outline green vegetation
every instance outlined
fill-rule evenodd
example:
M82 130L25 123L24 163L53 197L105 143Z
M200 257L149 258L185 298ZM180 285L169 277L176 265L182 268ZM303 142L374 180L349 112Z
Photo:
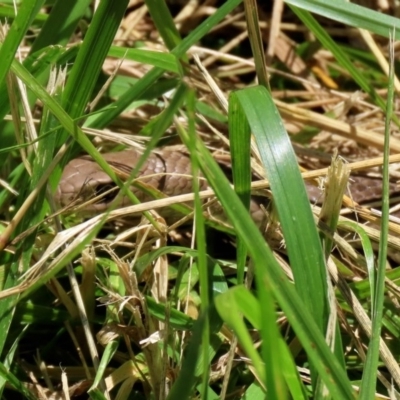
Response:
M97 399L287 399L324 398L347 399L394 395L400 389L398 294L398 226L388 222L389 152L400 153L400 142L395 136L389 140L390 121L395 132L399 126L393 94L400 89L394 75L399 65L391 58L389 37L400 38L400 20L344 1L285 1L283 14L260 1L257 9L253 1L187 2L100 0L96 8L89 2L24 0L15 6L0 4L0 49L1 187L0 398L38 399L62 394ZM89 154L116 184L133 205L121 210L115 207L89 218L72 207L60 211L53 198L65 164L82 153ZM154 149L183 143L191 159L193 175L205 177L212 191L203 192L195 179L192 194L167 200L147 187L155 199L152 205L140 205L130 188L141 167ZM383 166L382 220L357 206L357 218L340 216L349 172L372 166ZM324 205L310 207L298 160L306 177L325 176L332 155L333 161ZM108 164L101 154L141 145L144 155L132 172ZM266 221L257 225L247 211L253 194L265 198ZM156 212L166 202L193 224L166 221ZM225 215L213 215L215 197L223 207ZM132 214L140 209L144 218L133 221ZM349 161L343 164L334 151Z

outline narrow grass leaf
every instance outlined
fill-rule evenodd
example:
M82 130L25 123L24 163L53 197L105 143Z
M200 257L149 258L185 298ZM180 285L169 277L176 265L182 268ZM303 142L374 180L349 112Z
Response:
M206 316L203 331L203 337L201 347L201 358L203 374L202 375L202 390L205 394L207 390L209 380L210 360L208 352L210 345L210 316L209 311L212 300L208 266L204 218L203 213L202 202L199 196L200 184L199 180L200 172L199 166L196 157L191 157L192 174L194 178L192 183L195 196L194 206L195 210L195 225L196 243L198 251L198 255L197 260L198 264L201 304L201 313ZM188 133L183 132L183 128L178 126L179 133L188 137L187 143L190 154L194 154L196 146L195 115L195 95L193 91L187 92L187 99L186 103L187 107Z
M70 73L65 89L63 97L63 106L73 119L82 115L86 107L95 85L108 52L118 28L126 10L129 0L105 0L100 2L77 56Z
M15 11L15 7L12 5L5 4L5 2L2 2L2 4L0 8L0 16L2 19L6 19L10 21L14 19L16 16ZM32 23L37 24L42 24L48 19L48 15L44 13L38 13L35 17Z
M167 397L167 400L171 400L180 399L184 400L193 398L193 388L196 381L195 370L201 346L206 315L202 314L201 315L194 325L190 341L186 348L181 370L179 375Z
M372 306L372 327L371 338L367 353L367 357L363 373L362 382L360 389L360 399L365 400L372 398L375 393L376 387L379 356L379 351L381 336L385 287L385 282L388 242L389 202L389 167L388 158L390 154L390 134L394 105L394 40L392 36L389 45L389 53L390 57L389 70L389 76L387 100L385 128L384 160L382 173L383 177L382 210L381 225L378 258L378 266L376 284L372 289L375 294Z
M11 367L12 369L13 360L14 362L14 357L21 339L26 332L27 328L28 330L29 325L27 324L21 330L18 335L14 338L13 342L9 348L8 348L3 364L5 369L10 370ZM3 392L6 385L8 381L0 374L0 398L3 398Z
M35 40L30 49L30 55L41 49L48 46L58 44L63 46L67 44L70 37L74 32L80 20L81 20L91 3L91 0L69 1L58 0L53 5L46 21Z
M371 304L375 304L375 295L374 291L376 278L375 278L376 270L375 272L374 250L372 246L371 241L369 237L365 231L358 222L344 221L339 223L339 227L347 227L358 234L361 242L361 246L363 250L367 266L368 273L369 289L368 297L372 298L371 299Z
M119 343L118 341L111 341L107 343L107 344L102 355L99 366L96 373L93 383L90 389L89 388L89 393L99 387L99 385L105 377L104 374L107 367L118 349Z
M356 4L341 0L329 2L322 0L285 0L285 3L295 6L308 11L357 28L362 28L387 38L389 37L389 33L393 28L395 31L394 39L399 40L400 38L400 19L391 16Z
M173 329L180 330L189 330L193 328L194 320L184 313L176 309L172 308L168 308L168 314L165 304L157 303L153 298L146 296L146 301L149 311L150 315L162 322L167 322L167 314L168 316L168 323Z
M260 26L260 21L257 8L257 2L254 0L244 0L244 4L246 20L249 37L250 42L255 65L256 73L259 84L269 89L269 84L267 71L266 64L265 55Z
M35 17L38 13L44 2L44 0L24 0L18 10L18 13L6 35L5 39L0 48L0 88L3 83L13 61L18 48L23 41L27 31Z
M167 71L175 73L179 75L183 75L182 67L178 60L174 55L170 53L166 53L158 51L152 51L144 49L135 49L113 46L112 46L108 52L108 56L113 57L124 59L131 60L144 64L151 65L155 67L161 68Z
M175 24L167 4L164 0L145 0L145 2L158 32L161 36L167 48L171 50L179 44L181 40L180 34Z
M19 380L16 376L5 367L3 363L0 363L0 376L5 380L15 389L22 395L24 399L31 400L37 400L37 397L33 395L33 393L26 387L24 383Z
M251 176L250 153L251 155L250 142L251 138L249 125L243 113L239 109L240 105L234 95L229 103L228 119L229 117L229 133L231 149L232 168L234 188L236 192L246 208L249 209L250 205L251 189ZM244 279L245 262L247 257L247 249L239 236L237 246L237 280L238 284L242 284Z

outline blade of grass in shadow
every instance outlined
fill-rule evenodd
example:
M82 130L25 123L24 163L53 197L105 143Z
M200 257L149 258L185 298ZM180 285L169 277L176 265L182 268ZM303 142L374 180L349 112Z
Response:
M31 54L47 46L56 44L65 46L67 44L70 37L74 32L79 22L84 15L91 3L91 0L82 0L75 2L61 0L57 0L53 6L43 27L40 29L39 34L30 49L30 54Z
M38 13L44 2L44 0L25 0L18 9L18 13L13 22L8 32L6 32L6 37L0 48L0 86L2 85L13 61L18 48L23 41L27 31L35 17Z
M138 99L143 93L161 77L165 70L158 68L153 68L135 85L117 100L113 104L113 108L111 109L104 110L104 113L96 115L95 117L91 118L87 125L93 128L103 128L107 125L122 112L134 101ZM170 52L178 58L183 57L188 49L200 40L205 35L228 14L241 3L241 0L227 0L222 6L218 8L216 12L209 17L197 27Z
M381 337L381 330L382 324L385 289L386 265L387 261L388 241L389 205L389 167L388 158L390 154L390 131L392 118L394 107L394 47L393 38L391 38L389 52L390 57L389 70L389 76L387 100L385 127L384 161L382 173L383 179L382 208L381 227L380 234L378 260L378 266L376 284L372 289L375 294L372 306L372 330L371 339L368 348L366 361L363 373L362 382L360 389L360 399L366 400L374 397L376 387L379 356L379 348Z
M178 45L181 41L181 37L179 32L177 29L168 7L165 0L144 0L150 13L153 21L156 27L157 32L160 34L167 48L171 50Z
M14 338L12 343L10 343L9 347L7 350L6 354L4 356L3 366L9 371L12 366L12 365L14 358L16 352L20 343L21 339L25 334L30 324L26 324L24 328L22 328L18 335ZM3 398L3 392L5 387L8 382L4 377L0 375L0 398ZM19 319L20 322L23 319ZM5 331L0 331L3 332L7 332Z
M106 57L121 21L124 16L129 0L106 0L100 2L77 56L70 73L63 96L63 106L73 119L83 114L96 83Z
M192 398L193 394L193 387L195 383L195 370L201 346L206 316L205 314L201 314L199 318L194 324L191 338L186 350L179 376L172 387L167 397L167 400L183 399L181 400Z
M28 389L24 383L20 381L17 377L4 366L4 364L0 363L0 375L3 379L7 381L9 385L11 385L16 391L20 392L23 397L24 398L30 400L37 400L37 397L32 393L30 389Z
M196 156L203 173L223 205L227 215L237 231L244 241L254 261L257 285L257 293L260 304L263 304L265 300L263 294L265 282L269 284L274 295L294 329L308 356L329 389L333 397L344 399L353 399L351 386L344 370L332 354L325 342L324 338L310 313L301 298L288 281L281 268L242 203L233 190L224 174L217 165L215 161L203 144L197 139Z

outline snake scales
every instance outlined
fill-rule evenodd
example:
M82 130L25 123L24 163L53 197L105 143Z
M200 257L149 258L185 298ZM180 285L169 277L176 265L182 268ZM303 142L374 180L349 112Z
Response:
M192 192L191 171L191 161L189 155L184 151L178 150L174 147L165 147L152 152L138 173L137 177L142 182L158 190L169 197ZM109 176L88 156L82 156L69 162L65 168L55 195L56 199L61 206L67 206L76 200L85 201L116 186ZM349 184L349 190L354 201L358 203L362 203L380 199L382 192L382 179L363 176L353 176ZM132 170L136 165L142 153L134 148L120 152L103 154L104 159L115 169L129 175ZM94 214L105 211L117 195L114 191L112 196L106 196L96 202L85 206L85 213ZM265 216L260 206L259 201L254 198L251 203L250 211L254 220L258 225ZM318 203L322 198L321 190L310 184L306 184L308 194L311 202ZM146 194L138 188L131 188L142 203L153 199L150 195ZM391 183L390 190L392 194L400 191L395 185ZM120 206L130 205L128 198L122 198ZM202 190L207 189L207 182L202 178L200 185Z

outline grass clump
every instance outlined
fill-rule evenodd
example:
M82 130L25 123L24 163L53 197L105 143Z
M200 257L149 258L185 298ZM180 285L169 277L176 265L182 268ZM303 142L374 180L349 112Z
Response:
M66 397L135 399L232 398L371 398L382 394L394 397L400 384L397 345L397 262L393 251L399 248L397 220L388 221L388 200L391 187L388 164L397 158L389 154L390 120L393 124L390 150L398 152L396 104L392 93L397 90L396 63L390 60L389 32L400 24L397 18L345 2L286 2L283 10L250 1L203 2L178 5L156 0L132 4L127 1L101 1L95 9L89 2L57 2L43 9L43 2L30 0L12 8L1 5L0 91L2 191L0 197L2 221L1 252L2 290L0 294L0 389L4 398ZM72 218L54 204L54 196L64 165L81 153L89 154L131 204L121 209L114 204L104 213L88 217L70 206L75 214ZM167 198L143 184L155 199L141 205L131 190L138 172L152 152L178 144L190 159L194 178L191 193ZM349 172L370 168L367 173L375 175L383 164L382 218L344 194ZM303 178L325 177L331 157L338 154L349 161L338 167L345 183L335 187L338 173L331 173L326 186L326 202L321 208L310 204ZM133 170L105 160L101 153L121 151L127 147L141 147L143 155ZM262 200L263 221L254 222L249 212L255 199ZM182 220L169 221L161 210L169 206L182 213ZM205 177L210 189L201 187ZM379 255L373 248L380 242Z

